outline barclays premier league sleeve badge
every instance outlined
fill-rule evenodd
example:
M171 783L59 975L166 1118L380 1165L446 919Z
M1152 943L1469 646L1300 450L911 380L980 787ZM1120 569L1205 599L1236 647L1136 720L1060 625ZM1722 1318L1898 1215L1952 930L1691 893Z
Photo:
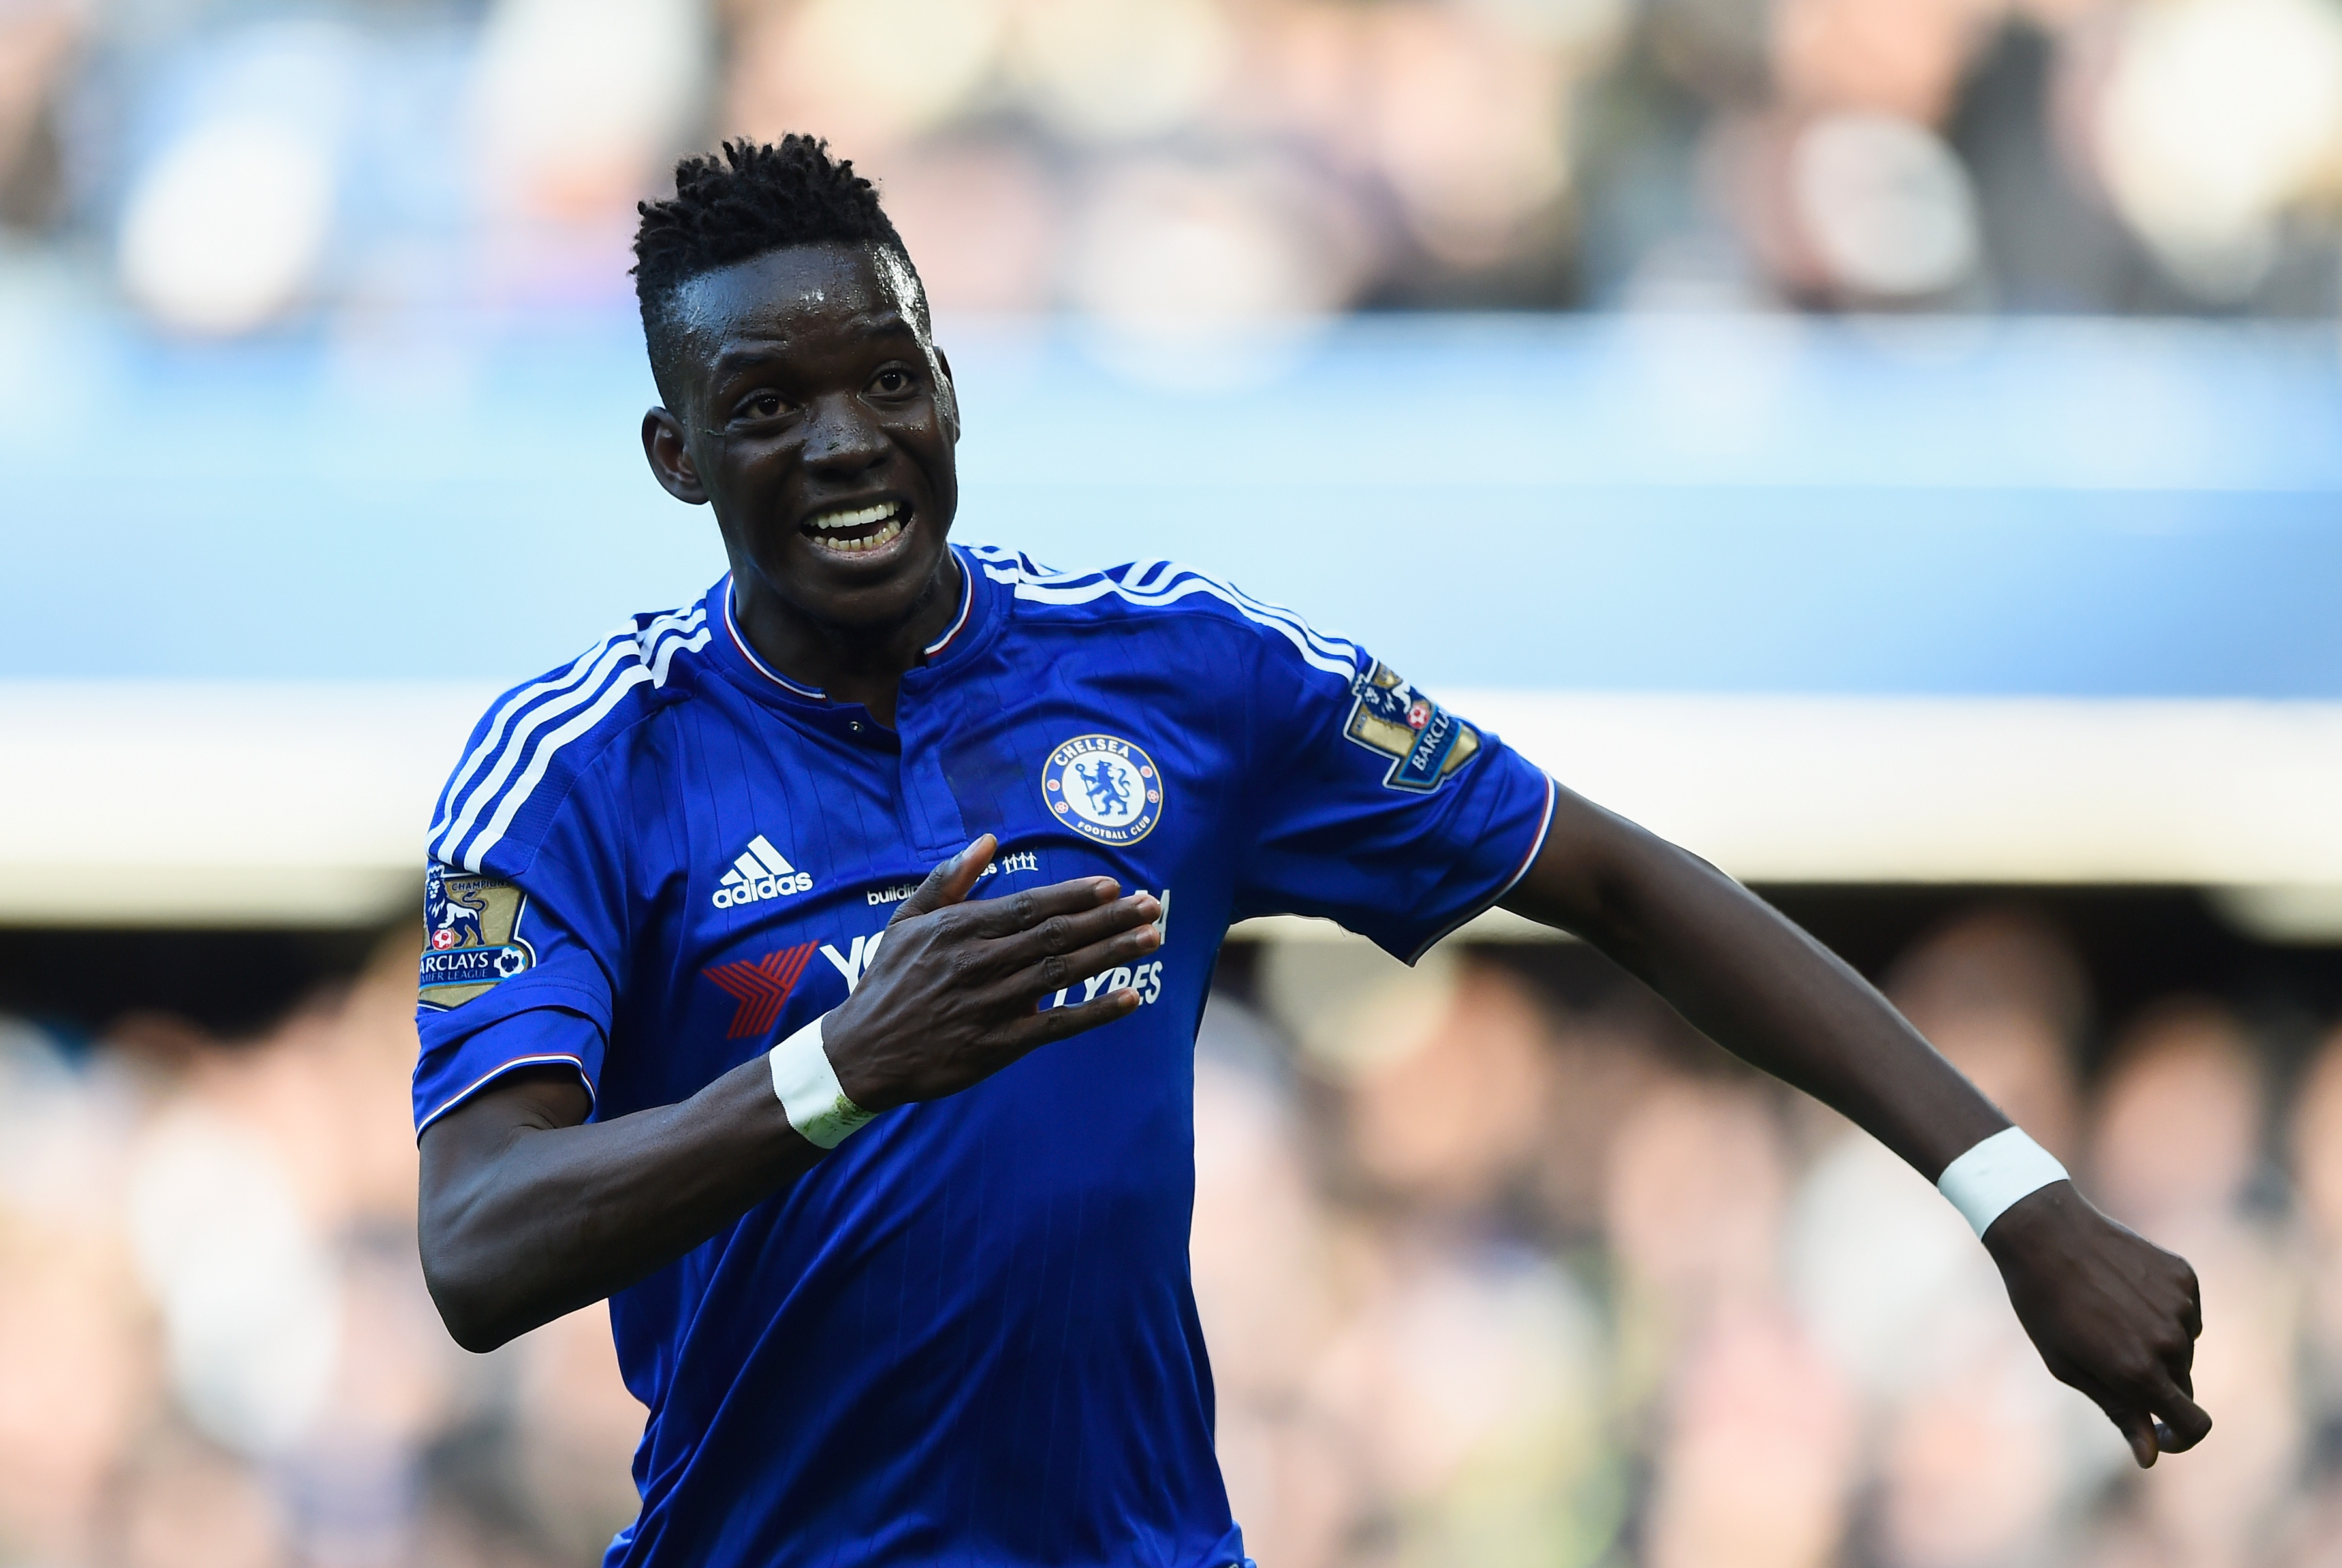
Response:
M1159 820L1164 804L1164 779L1146 751L1126 741L1103 734L1086 734L1066 742L1052 752L1043 770L1043 789L1048 810L1056 821L1096 842L1120 848L1143 839Z
M1353 704L1344 729L1347 740L1392 760L1383 781L1387 788L1413 793L1428 793L1439 787L1480 749L1482 740L1472 727L1426 697L1388 667L1377 662L1353 681Z
M528 970L535 963L534 951L516 933L526 895L512 883L486 875L452 871L435 862L427 868L425 902L425 942L420 963L418 1003L439 1010L455 1007Z

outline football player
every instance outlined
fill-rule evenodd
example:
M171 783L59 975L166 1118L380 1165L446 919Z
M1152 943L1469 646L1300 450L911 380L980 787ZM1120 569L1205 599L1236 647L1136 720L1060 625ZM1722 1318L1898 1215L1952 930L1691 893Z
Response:
M661 402L641 428L657 483L713 514L731 569L693 604L633 620L487 711L445 788L427 843L436 929L424 961L415 1107L422 1143L422 1246L429 1285L455 1339L481 1350L606 1296L625 1379L650 1413L636 1465L642 1512L609 1548L609 1564L1142 1563L1223 1568L1245 1559L1213 1453L1213 1387L1189 1283L1194 1039L1222 935L1236 919L1279 912L1330 917L1407 960L1492 904L1578 934L1639 976L1725 1048L1844 1112L1942 1188L1975 1224L2049 1371L2097 1401L2146 1465L2206 1434L2188 1378L2200 1308L2188 1265L2111 1222L1855 973L1716 869L1584 799L1350 643L1203 574L1161 562L1072 574L952 539L961 411L916 269L866 180L795 136L680 165L674 198L643 207L636 284Z

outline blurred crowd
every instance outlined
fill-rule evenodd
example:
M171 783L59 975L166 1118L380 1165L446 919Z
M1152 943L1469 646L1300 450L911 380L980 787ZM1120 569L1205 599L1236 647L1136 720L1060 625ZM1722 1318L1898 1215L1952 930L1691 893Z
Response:
M467 1356L449 1341L422 1284L415 1233L416 1162L406 1092L414 1059L414 941L402 934L356 982L322 994L257 1039L225 1044L166 1014L127 1016L94 1046L68 1051L30 1024L0 1021L0 1563L11 1568L584 1568L635 1509L628 1466L643 1413L620 1383L602 1309L575 1313L486 1357Z
M2331 0L6 0L0 25L0 285L124 298L175 332L228 336L284 324L622 300L634 201L656 191L674 156L727 135L816 131L876 177L942 306L967 310L1065 309L1144 332L1263 322L1359 307L1894 308L2322 314L2342 295L2342 10Z
M2056 928L2017 911L1957 917L1898 959L1888 989L1945 1051L2077 1173L2107 1209L2197 1264L2207 1320L2195 1384L2219 1425L2200 1450L2141 1475L2096 1408L2049 1379L2013 1319L1987 1255L1929 1185L1844 1122L1733 1064L1578 947L1446 949L1411 973L1358 944L1296 943L1234 950L1197 1049L1195 1281L1216 1369L1221 1457L1249 1545L1268 1568L1474 1563L1476 1568L2337 1568L2342 1540L2342 1029L2307 1052L2274 1050L2219 999L2174 994L2123 1019L2097 1017L2087 976ZM25 1023L0 1029L0 1563L11 1568L583 1568L632 1510L627 1463L642 1414L620 1386L599 1310L569 1317L485 1358L457 1352L437 1324L415 1262L410 945L405 940L256 1039L225 1044L163 1015L131 1017L71 1049Z
M2200 1451L2140 1475L2094 1405L2048 1379L2010 1311L1990 1258L1930 1185L1838 1117L1736 1065L1629 985L1576 997L1548 983L1554 953L1484 951L1410 974L1359 948L1270 948L1247 1015L1216 1004L1198 1054L1196 1282L1220 1378L1220 1446L1250 1541L1277 1568L1335 1563L1641 1564L1645 1568L2298 1568L2342 1563L2342 1478L2330 1446L2342 1409L2342 1031L2277 1091L2273 1055L2220 1001L2176 994L2120 1020L2087 1086L2077 1068L2100 1028L2085 974L2057 930L2019 912L1960 917L1900 957L1887 989L1949 1056L2071 1167L2107 1211L2195 1262L2209 1327L2196 1363L2196 1390L2220 1424Z

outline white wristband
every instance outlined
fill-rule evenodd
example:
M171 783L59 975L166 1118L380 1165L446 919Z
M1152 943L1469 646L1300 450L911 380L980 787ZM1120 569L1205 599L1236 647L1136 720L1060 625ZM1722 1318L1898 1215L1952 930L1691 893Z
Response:
M1937 1183L1940 1192L1965 1216L1978 1237L2010 1206L2040 1188L2069 1177L2062 1164L2019 1128L2012 1126L1975 1144L1947 1166Z
M846 1094L823 1046L822 1020L819 1016L773 1047L768 1055L774 1090L792 1125L810 1143L825 1150L832 1149L876 1117L876 1113L863 1110Z

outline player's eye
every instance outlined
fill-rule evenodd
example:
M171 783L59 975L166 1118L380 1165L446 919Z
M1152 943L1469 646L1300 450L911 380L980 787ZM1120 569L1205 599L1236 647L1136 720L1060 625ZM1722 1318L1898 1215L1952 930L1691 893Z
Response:
M739 419L762 420L778 418L790 405L778 394L771 392L760 392L752 394L742 402L736 410L735 417Z
M908 372L898 366L888 366L879 372L871 384L874 392L886 396L900 396L912 391L916 384Z

